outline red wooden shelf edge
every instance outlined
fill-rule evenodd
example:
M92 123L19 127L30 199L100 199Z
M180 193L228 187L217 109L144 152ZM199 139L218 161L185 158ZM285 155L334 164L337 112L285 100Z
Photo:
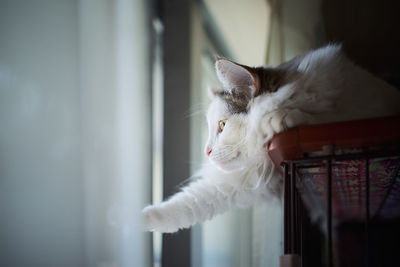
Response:
M304 153L321 151L324 146L333 146L336 148L362 148L374 146L394 144L400 144L400 116L394 117L387 117L366 119L350 121L311 125L300 126L278 134L273 137L268 147L268 152L270 157L277 166L283 161L301 158L304 157Z

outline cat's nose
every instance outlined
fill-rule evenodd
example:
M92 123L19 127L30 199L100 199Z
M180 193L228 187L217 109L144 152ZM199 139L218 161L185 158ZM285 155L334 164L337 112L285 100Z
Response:
M212 149L208 147L206 147L205 150L206 155L209 156L210 156L210 155L212 151Z

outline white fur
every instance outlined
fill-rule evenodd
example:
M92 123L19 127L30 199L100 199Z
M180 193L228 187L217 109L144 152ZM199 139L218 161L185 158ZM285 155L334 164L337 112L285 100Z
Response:
M145 207L144 212L147 230L165 232L174 232L178 230L209 219L234 207L244 207L279 196L282 183L281 174L274 167L266 152L266 146L274 135L289 128L304 124L328 122L400 114L400 94L397 89L374 77L348 60L341 52L340 46L330 45L304 55L297 66L298 76L294 81L281 87L274 93L266 93L252 99L249 104L247 114L230 114L223 101L215 97L210 105L207 115L209 134L206 149L212 150L209 157L211 164L206 165L196 174L201 178L193 182L166 201L158 205ZM229 63L217 64L217 73L224 86L231 86L231 74L222 68ZM218 129L219 121L227 118L226 126L221 133ZM233 68L235 74L240 76L240 68ZM255 88L249 88L253 92Z

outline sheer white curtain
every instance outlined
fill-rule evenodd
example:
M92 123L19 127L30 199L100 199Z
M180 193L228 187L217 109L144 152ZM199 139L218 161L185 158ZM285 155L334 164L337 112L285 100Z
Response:
M102 0L80 0L80 11L81 73L83 146L83 168L85 184L85 237L86 259L89 266L101 264L105 266L151 266L151 252L150 235L141 233L140 209L150 202L151 161L151 87L149 81L149 51L146 0L118 0L114 1Z
M102 266L151 266L151 250L150 235L141 233L140 209L150 201L151 161L151 87L149 82L148 9L146 0L17 0L1 0L0 5L0 213L0 266Z

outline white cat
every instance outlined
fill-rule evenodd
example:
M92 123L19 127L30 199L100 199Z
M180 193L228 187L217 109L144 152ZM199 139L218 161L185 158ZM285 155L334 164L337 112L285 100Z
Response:
M225 59L216 60L216 73L224 88L220 89L209 89L213 99L209 107L207 115L209 136L205 150L211 163L205 166L196 174L201 178L191 183L162 204L146 207L143 211L147 230L171 233L209 219L234 207L246 207L261 201L279 197L282 185L282 178L280 173L274 166L267 153L267 144L275 134L298 125L357 119L389 115L400 114L400 92L383 81L376 78L347 59L342 53L340 45L329 45L295 58L274 68L259 67L253 68L234 63Z

